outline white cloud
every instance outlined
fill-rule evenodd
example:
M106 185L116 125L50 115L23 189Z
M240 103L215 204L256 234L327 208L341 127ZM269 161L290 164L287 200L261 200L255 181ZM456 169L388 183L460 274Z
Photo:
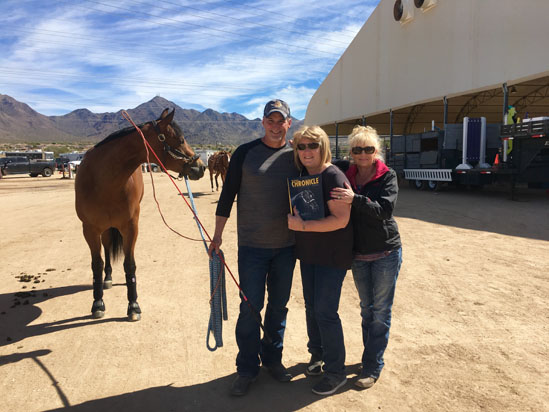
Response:
M5 56L0 63L0 87L4 93L27 102L36 102L35 110L45 114L59 114L63 111L86 107L93 111L112 111L136 106L158 94L176 102L191 102L198 107L208 107L218 111L239 112L249 118L261 117L265 102L275 96L288 101L295 117L303 118L309 100L318 84L323 80L378 2L351 0L341 1L336 8L328 1L320 0L313 5L302 0L287 0L274 3L265 1L238 3L229 1L215 5L212 1L193 0L177 6L172 2L157 1L157 8L146 8L143 1L124 0L112 4L135 13L89 2L51 4L38 2L17 3L12 1L1 2L0 11L6 16L4 28L11 33L0 46L0 53ZM186 5L204 12L182 7ZM29 7L29 3L37 4L36 8Z

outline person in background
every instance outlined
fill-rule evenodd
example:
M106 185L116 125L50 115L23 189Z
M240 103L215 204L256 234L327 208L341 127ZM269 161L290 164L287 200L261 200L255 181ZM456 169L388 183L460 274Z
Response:
M306 375L321 375L324 368L323 378L313 386L312 391L319 395L330 395L334 393L347 382L345 367L345 354L344 337L338 310L343 281L352 261L352 227L350 221L350 205L330 199L330 191L338 187L343 188L348 181L343 172L330 163L331 153L327 134L318 126L306 126L299 129L293 136L294 155L297 166L307 175L321 175L325 217L318 220L302 220L298 209L288 216L288 227L296 233L296 256L300 261L308 338L308 349L311 354L311 359L306 370Z
M506 117L506 124L509 125L520 123L520 118L519 120L518 115L515 107L511 105L509 105ZM508 156L511 156L511 153L513 149L513 139L508 139L507 142L507 149L506 151ZM511 160L510 158L509 161Z
M271 375L280 382L288 382L293 377L282 364L283 341L286 323L287 309L295 264L294 246L295 242L294 235L287 227L286 216L288 208L287 191L287 179L299 175L293 161L292 148L286 144L286 135L291 125L290 108L286 102L276 98L265 105L262 123L265 131L264 136L238 147L231 158L228 170L216 211L215 232L209 248L210 257L214 249L218 254L222 241L222 234L237 194L238 268L240 285L249 302L242 300L236 327L236 339L239 350L236 361L238 375L231 388L231 394L237 396L245 395L259 373L261 363L266 367ZM260 336L261 311L264 305L266 285L268 296L264 319L264 337Z
M362 359L362 370L355 383L356 387L367 388L373 386L378 379L384 366L384 353L388 343L392 308L397 280L402 262L402 249L400 236L397 224L393 216L398 194L397 176L395 171L386 166L380 151L381 143L376 130L371 127L356 126L349 137L349 143L352 162L346 173L351 185L344 188L336 188L330 193L335 202L350 205L354 236L352 272L360 300L364 349Z
M518 115L515 107L511 105L508 106L507 117L507 123L505 123L509 125L512 124L516 124L518 121Z

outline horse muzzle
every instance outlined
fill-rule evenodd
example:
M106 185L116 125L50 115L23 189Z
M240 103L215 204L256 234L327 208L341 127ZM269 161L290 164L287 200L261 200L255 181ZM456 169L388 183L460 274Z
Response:
M179 177L187 176L191 180L198 180L204 176L205 170L206 168L204 164L198 158L197 160L180 172Z

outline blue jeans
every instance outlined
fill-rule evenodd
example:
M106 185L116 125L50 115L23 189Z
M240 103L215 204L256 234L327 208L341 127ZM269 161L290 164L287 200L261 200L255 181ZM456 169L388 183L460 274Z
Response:
M240 376L254 377L259 373L260 361L267 366L273 365L281 362L287 311L286 305L289 300L295 262L294 246L284 248L270 249L240 246L238 250L238 262L240 286L244 294L253 308L242 298L240 306L240 311L236 326L236 339L239 350L236 361L237 371ZM265 332L262 340L260 336L261 311L264 305L266 284L268 293L264 324ZM270 339L264 337L266 333Z
M402 248L393 251L386 257L370 262L354 260L352 266L354 281L359 295L362 321L362 329L364 349L362 359L363 375L378 378L384 365L383 355L388 343L391 320L391 314L397 279L402 261Z
M343 269L300 262L304 298L305 302L307 331L309 340L307 345L310 353L314 356L325 361L324 370L326 374L341 377L345 377L345 352L344 339L341 321L338 314L338 309L343 281L347 271Z

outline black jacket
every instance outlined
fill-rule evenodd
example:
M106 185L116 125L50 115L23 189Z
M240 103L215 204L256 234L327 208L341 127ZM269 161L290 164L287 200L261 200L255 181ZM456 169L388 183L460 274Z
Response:
M397 224L393 216L393 211L397 201L398 191L397 175L394 170L389 168L382 175L369 182L355 195L352 203L351 216L354 232L354 252L360 254L368 254L399 249L402 246ZM349 177L349 169L347 176Z

